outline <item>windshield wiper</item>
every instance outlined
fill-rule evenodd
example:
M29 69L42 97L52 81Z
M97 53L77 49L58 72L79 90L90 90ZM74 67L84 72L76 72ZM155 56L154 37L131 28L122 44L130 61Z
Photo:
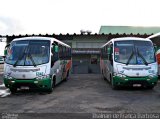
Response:
M13 67L16 67L19 60L20 60L24 57L26 53L25 53L27 48L28 47L26 47L23 52L20 58L20 56L19 56L15 63L14 62Z
M127 65L128 65L134 54L133 49L132 52L126 64Z
M37 66L34 60L33 59L32 55L31 55L29 51L28 54L35 68Z
M142 54L141 55L139 51L137 47L137 52L138 54L142 59L145 65L148 65L148 63L145 59Z

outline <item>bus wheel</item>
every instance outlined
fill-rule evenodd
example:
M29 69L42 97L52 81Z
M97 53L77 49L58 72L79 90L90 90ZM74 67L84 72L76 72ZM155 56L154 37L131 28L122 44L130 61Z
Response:
M10 88L11 93L14 94L17 92L17 88L15 87L11 87L13 88Z
M69 78L69 72L68 70L66 78L63 80L67 81Z
M145 88L152 90L154 87L155 86L148 86Z
M102 76L104 80L107 80L105 76L104 75L103 70L100 72L102 72Z
M117 86L113 84L113 79L111 75L110 77L110 81L112 89L115 90L117 89Z
M51 88L47 91L50 93L54 92L53 91L54 86L55 88L55 80L56 82L55 76L52 80Z
M103 75L103 70L101 70L101 74Z
M117 86L114 85L112 81L111 86L113 90L117 90Z

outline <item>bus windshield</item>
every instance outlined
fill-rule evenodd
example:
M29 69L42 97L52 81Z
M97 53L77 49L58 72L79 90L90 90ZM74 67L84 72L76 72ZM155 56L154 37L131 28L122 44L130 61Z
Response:
M127 40L123 41L115 41L114 46L114 58L115 62L117 62L127 64L138 64L142 65L144 64L148 65L148 64L156 62L155 54L153 44L149 41L142 41L132 40L128 41L130 40Z
M47 63L49 62L50 50L50 41L44 40L22 40L20 41L13 41L11 44L10 48L8 49L8 53L6 57L6 63L16 66L31 66L35 65L34 66Z

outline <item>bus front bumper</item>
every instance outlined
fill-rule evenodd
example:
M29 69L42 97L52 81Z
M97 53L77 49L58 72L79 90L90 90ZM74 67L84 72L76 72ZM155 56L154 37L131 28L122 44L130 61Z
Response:
M158 77L157 76L155 77L151 77L153 78L146 76L148 77L123 77L113 76L113 85L118 86L135 86L133 85L137 86L135 85L139 86L137 85L146 86L155 86L156 85L158 81Z
M47 90L51 88L51 79L49 78L39 79L41 80L37 79L13 79L15 78L11 79L4 78L4 83L7 88L11 88L16 87L16 88L27 87L30 89L41 89L45 90L46 89Z

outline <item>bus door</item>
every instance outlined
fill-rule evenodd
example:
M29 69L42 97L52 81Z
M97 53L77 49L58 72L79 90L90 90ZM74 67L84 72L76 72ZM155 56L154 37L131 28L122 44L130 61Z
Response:
M111 42L107 47L107 56L108 54L107 58L108 56L107 65L107 71L108 69L107 74L107 78L110 79L110 74L112 73L113 69L113 55L112 54L113 50L113 46Z
M158 74L160 77L160 47L158 47L156 52L156 56L158 65Z
M65 47L61 45L59 47L59 55L60 61L59 70L59 74L60 80L59 78L60 81L64 79L65 67L66 62L65 57Z
M60 54L61 50L58 45L57 43L53 45L53 50L51 58L51 74L55 74L56 78L56 84L60 82L61 80L61 74L62 76L61 71L61 62L60 57L61 55Z

